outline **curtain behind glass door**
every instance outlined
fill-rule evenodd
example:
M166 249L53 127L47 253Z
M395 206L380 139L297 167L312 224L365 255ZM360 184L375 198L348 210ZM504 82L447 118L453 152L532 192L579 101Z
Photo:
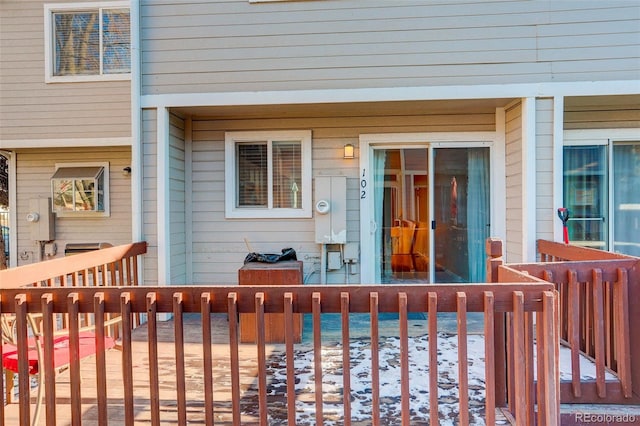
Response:
M490 232L490 190L489 167L489 148L434 148L434 182L435 256L435 283L463 282L482 282L486 281L485 262L485 242Z

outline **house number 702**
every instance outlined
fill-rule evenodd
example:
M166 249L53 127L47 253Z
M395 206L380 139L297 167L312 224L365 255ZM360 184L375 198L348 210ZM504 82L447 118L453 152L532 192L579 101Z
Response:
M365 169L363 169L362 176L362 178L360 182L361 190L361 199L365 199L366 198L366 194L367 180L364 178L366 173Z

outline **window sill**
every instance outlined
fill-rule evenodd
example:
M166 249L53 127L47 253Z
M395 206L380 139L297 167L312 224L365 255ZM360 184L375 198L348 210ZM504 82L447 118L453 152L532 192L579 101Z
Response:
M117 81L131 81L131 74L111 74L109 75L88 75L66 76L45 76L45 83L69 83L92 82Z
M297 219L295 218L307 219L312 218L312 212L302 209L275 209L271 210L261 209L234 209L226 211L225 219Z

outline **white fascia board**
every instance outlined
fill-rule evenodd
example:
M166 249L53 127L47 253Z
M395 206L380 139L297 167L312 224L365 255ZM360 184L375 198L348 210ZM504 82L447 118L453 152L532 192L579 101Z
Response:
M394 101L474 99L545 97L562 96L583 96L640 94L640 80L625 80L621 81L517 84L493 85L432 86L384 88L278 91L224 92L179 94L141 95L141 108L201 106L262 105L291 104L365 102Z
M62 148L85 147L127 146L132 145L132 139L129 135L128 137L94 138L67 138L45 139L0 139L0 149L42 148Z

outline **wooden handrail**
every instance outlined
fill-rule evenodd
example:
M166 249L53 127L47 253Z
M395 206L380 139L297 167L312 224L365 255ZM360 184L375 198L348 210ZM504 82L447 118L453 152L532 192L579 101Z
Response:
M57 277L64 276L74 272L89 270L93 268L114 263L146 253L147 247L147 242L137 242L109 248L88 252L62 258L54 259L44 262L30 264L16 268L12 268L0 271L0 289L18 288L28 286Z
M460 367L460 392L467 393L466 317L469 312L483 313L486 322L485 331L489 343L485 347L485 359L491 364L494 356L491 342L495 339L491 325L496 315L503 313L516 313L511 324L519 330L509 344L509 352L521 371L510 383L510 388L515 390L519 404L514 406L516 419L528 417L534 402L527 390L533 384L534 370L539 367L520 358L528 351L526 317L537 314L541 334L552 333L537 345L538 357L546 363L536 374L541 378L538 393L544 401L542 415L554 424L559 412L556 375L555 294L552 284L541 282L536 283L516 282L502 284L436 285L280 286L181 286L156 287L52 288L33 287L3 290L0 306L1 312L13 312L19 308L26 313L41 312L41 299L46 299L51 310L43 316L68 312L67 300L74 297L76 314L95 313L95 299L99 298L101 312L122 314L124 325L136 313L154 314L149 320L149 353L135 353L136 360L149 358L150 366L158 365L156 346L156 314L171 312L174 316L176 371L182 371L187 355L184 345L184 314L209 315L222 312L228 315L230 336L237 336L237 322L232 320L240 313L256 313L258 355L264 357L264 315L268 313L312 314L315 332L320 323L320 314L341 313L343 327L342 341L345 346L352 340L347 325L350 313L369 313L372 319L382 312L398 312L402 351L400 359L403 385L400 392L400 400L404 407L409 407L409 381L419 380L434 385L433 378L409 376L407 354L408 314L414 312L429 312L429 329L434 330L437 318L434 312L455 312L458 319L458 342L457 363ZM130 412L134 398L131 361L133 357L131 330L123 326L123 379L125 412ZM314 332L314 344L316 378L316 402L322 404L323 393L322 380L324 367L320 357L323 348L320 335ZM196 385L181 376L176 379L178 395L178 418L187 421L187 403L184 399L184 390ZM264 422L268 414L266 392L267 370L259 367L257 380L259 393L260 414ZM240 381L236 379L240 365L237 359L230 372L233 394L240 398ZM461 396L459 417L462 421L469 418L468 398ZM486 399L487 420L492 422L496 399L489 395ZM487 392L493 392L494 371L489 367L486 372ZM233 424L241 424L238 404L233 410ZM230 338L231 354L238 352L239 340ZM154 368L150 368L150 386L158 386ZM431 351L437 348L437 334L429 335ZM287 352L292 353L291 327L288 328ZM402 424L408 425L411 420L407 410L402 419ZM439 357L436 350L430 356L431 363ZM345 390L348 394L349 380L343 376ZM150 388L150 395L158 395L158 389ZM203 336L202 341L211 343L210 337ZM287 401L295 406L294 395ZM98 404L107 404L110 399L106 398ZM438 393L437 382L431 392ZM346 367L343 374L350 374ZM203 348L198 353L207 353ZM437 398L430 401L437 404Z
M116 346L115 339L120 335L122 317L116 314L92 311L83 311L79 306L80 302L71 292L66 300L59 302L66 306L61 310L55 307L53 294L60 288L70 289L87 288L95 291L110 286L135 286L138 282L138 257L146 253L147 243L139 242L90 252L0 271L0 299L14 305L16 310L0 309L0 319L3 342L8 342L6 349L16 352L21 413L20 424L29 424L30 418L29 406L30 390L29 372L38 374L38 396L32 424L39 424L40 408L45 395L48 402L46 408L48 421L55 417L55 382L56 370L66 366L70 366L72 398L80 392L79 368L80 358L92 355L103 357L105 349ZM6 374L6 383L0 378L0 382L6 390L6 401L11 402L13 398L15 362L15 355L10 352L4 354L0 348L3 368ZM24 292L35 288L47 289L48 293L39 300L30 299ZM6 296L12 290L23 292L10 301ZM4 419L4 410L0 410L0 418ZM35 308L30 302L40 305L40 309ZM74 407L75 412L79 414L79 407ZM15 326L8 326L11 321ZM83 342L81 351L80 338ZM27 341L32 347L28 349Z
M490 263L501 278L510 281L516 273L525 273L535 278L554 283L559 293L560 313L560 339L571 349L572 379L570 384L563 384L562 402L604 403L608 402L629 403L640 401L640 368L631 364L631 360L640 356L640 330L630 325L640 321L640 259L636 257L548 241L539 240L537 244L542 263L514 264L502 265L500 250L496 250ZM593 359L597 374L594 381L581 380L580 359L582 355ZM611 384L605 378L605 373L614 373L620 382Z
M490 367L486 368L486 421L493 424L496 406L504 406L496 380L505 380L510 391L509 406L518 422L532 421L534 414L533 388L537 389L538 413L550 424L557 424L559 413L556 297L553 284L516 269L496 268L496 275L508 283L490 284L347 285L310 286L306 285L186 286L136 287L126 283L136 283L138 259L146 250L146 243L136 243L49 262L17 269L27 273L12 272L1 276L0 313L14 315L21 324L28 315L41 315L46 325L44 339L51 346L56 318L62 317L71 336L76 340L82 325L81 318L91 317L100 328L115 314L121 322L120 334L122 378L118 386L123 386L121 408L128 422L133 420L136 393L133 369L140 368L140 360L148 359L149 390L148 397L151 419L160 420L160 395L158 347L158 314L173 315L177 402L176 413L178 421L185 423L189 420L187 391L194 377L185 377L185 363L190 354L185 343L185 314L201 316L203 346L197 353L204 358L203 388L211 390L215 385L209 376L214 365L210 323L204 319L223 312L228 321L230 365L230 414L234 425L239 425L242 417L238 318L249 313L255 317L258 370L256 377L260 423L267 424L268 409L265 337L265 316L276 313L290 319L294 315L307 314L312 316L315 389L315 416L318 423L323 421L323 377L321 314L340 313L343 348L353 343L348 324L351 313L367 313L371 319L371 349L378 351L378 314L397 313L399 318L401 388L398 401L405 410L400 421L404 426L411 422L409 381L422 380L430 387L431 416L438 414L438 342L441 337L437 332L438 312L454 313L457 319L457 359L460 397L458 417L463 423L470 418L467 346L467 314L476 312L483 316L485 337L484 356ZM410 313L428 313L430 377L412 377L409 372L408 339ZM101 335L97 337L95 365L99 390L97 404L100 418L106 421L108 406L115 401L107 396L106 350L98 345ZM79 359L69 365L71 386L70 413L76 423L82 415ZM46 378L47 422L55 418L55 380L49 359L43 361ZM346 417L350 412L349 351L343 354L343 408ZM285 335L287 377L293 378L293 328L288 320ZM512 365L518 365L517 375L506 376L490 366L499 365L498 340ZM147 318L147 353L134 343L141 337L132 333L141 313ZM372 397L380 402L379 358L372 355ZM295 387L292 379L286 395L289 416L295 416ZM536 347L539 364L533 364L533 317L537 320L539 341ZM208 410L215 409L215 393L210 392L202 403ZM499 332L505 314L510 316L508 338ZM22 416L29 417L29 397L20 398ZM20 395L28 395L28 382L21 380ZM372 412L374 424L379 424L380 409ZM28 366L23 361L18 375L26 375ZM90 278L96 286L83 286ZM27 343L23 332L22 345Z
M561 243L545 240L537 240L537 247L538 253L543 257L542 262L556 260L572 261L577 260L584 261L588 261L592 260L599 261L617 259L628 259L632 257L626 255L590 248Z

